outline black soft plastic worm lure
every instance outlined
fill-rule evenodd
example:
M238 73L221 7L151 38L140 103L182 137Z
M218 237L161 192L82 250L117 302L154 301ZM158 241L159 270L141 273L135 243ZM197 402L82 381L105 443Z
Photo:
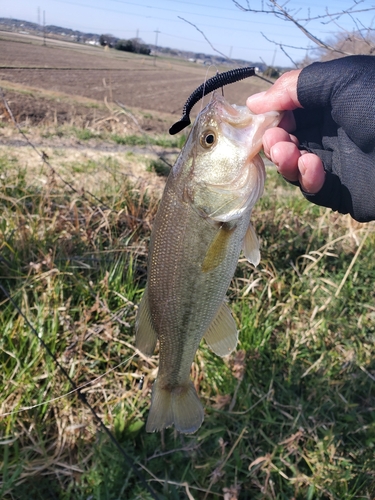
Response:
M191 123L189 116L192 107L204 96L217 89L224 86L255 75L255 67L244 67L217 74L198 87L190 96L184 105L182 118L169 129L169 133L173 135L181 131Z

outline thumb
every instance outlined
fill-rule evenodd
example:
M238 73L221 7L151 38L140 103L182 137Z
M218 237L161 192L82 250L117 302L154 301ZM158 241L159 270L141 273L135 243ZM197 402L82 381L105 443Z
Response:
M298 100L297 91L297 81L301 70L293 70L286 73L279 78L272 87L270 87L267 91L255 94L248 98L246 104L251 111L258 114L276 110L278 111L291 110L302 107Z

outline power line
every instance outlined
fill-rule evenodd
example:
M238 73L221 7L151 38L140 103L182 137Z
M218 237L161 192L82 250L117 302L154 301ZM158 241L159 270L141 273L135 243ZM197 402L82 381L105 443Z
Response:
M249 23L249 19L243 18L231 18L209 14L205 14L201 12L183 12L179 10L169 9L164 8L160 7L142 5L132 2L123 2L119 0L111 0L114 2L123 4L132 5L139 7L149 8L153 10L161 10L169 12L174 12L180 14L186 14L193 15L201 17L207 17L211 19L219 19L225 21L233 21L240 22ZM118 13L126 15L132 15L137 17L148 18L167 21L171 21L171 19L165 18L133 12L128 12L96 6L89 5L76 2L72 2L68 0L54 0L55 2L79 6L96 10L102 10L102 11ZM275 23L269 22L256 22L255 25L264 25L275 26ZM200 23L200 25L205 26L218 27L211 25L205 25ZM173 22L181 22L176 19L173 18Z
M136 462L133 459L124 449L114 435L98 415L87 399L85 395L76 384L62 364L58 360L56 356L38 333L25 314L17 304L6 289L0 284L0 288L13 307L24 320L40 344L52 359L59 370L68 381L78 398L90 411L93 417L123 457L128 466L132 469L134 473L140 481L144 489L147 490L154 500L158 500L160 498L147 482L143 474L135 465Z
M211 14L205 14L201 12L186 12L184 13L193 16L206 17L213 19L222 20L226 22L231 21L238 23L252 24L256 26L256 28L252 30L247 28L243 29L235 27L213 25L199 22L200 26L224 29L229 31L255 33L259 33L259 26L270 26L275 28L280 26L281 19L275 20L275 22L267 22L250 19L246 12L241 13L241 18L224 17ZM129 15L146 19L151 19L176 23L177 22L181 23L178 19L174 19L152 15L140 14L137 12L129 12L97 6L66 0L54 0L55 2L73 5L86 8L108 12L112 12L118 14ZM110 0L116 3L127 5L133 5L139 7L149 8L151 10L159 10L178 13L180 14L185 12L178 10L152 6L142 5L132 2L128 2L121 0ZM302 38L304 35L295 36L288 33L288 38ZM272 35L285 36L285 32L275 33ZM326 33L326 30L321 30L320 28L319 33ZM193 4L207 7L207 5L199 4ZM189 5L187 2L179 2Z

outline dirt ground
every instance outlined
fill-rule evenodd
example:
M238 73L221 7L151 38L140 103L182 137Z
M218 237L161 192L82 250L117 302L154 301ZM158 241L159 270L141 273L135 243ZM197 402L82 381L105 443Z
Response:
M0 122L8 124L0 129L0 156L15 159L19 165L25 166L29 177L41 184L48 170L30 144L47 155L50 163L61 175L78 189L88 188L96 192L107 175L119 175L138 185L146 186L160 196L166 179L155 175L149 167L150 162L162 158L172 165L180 148L164 148L145 145L141 147L127 146L116 143L105 132L122 136L144 133L146 138L167 133L170 126L181 117L183 105L191 93L207 78L214 75L217 68L208 68L192 63L172 59L148 57L79 44L48 40L46 46L36 37L0 32ZM268 87L261 79L251 78L225 88L225 96L233 103L244 104L248 95ZM76 129L90 129L95 137L88 140L79 139ZM12 116L26 133L29 143L12 124ZM191 113L193 119L202 106L198 103ZM228 67L219 70L227 71Z
M205 79L214 75L217 69L213 67L208 68L197 64L171 59L137 55L99 47L47 40L47 45L43 46L42 39L15 34L0 32L1 49L0 54L0 86L7 88L7 98L11 101L14 114L22 121L28 116L34 123L45 120L68 120L85 112L89 121L97 119L101 109L93 107L90 112L87 107L81 108L76 98L85 98L101 104L105 101L109 103L119 102L128 107L150 111L156 122L147 125L160 131L157 117L172 115L170 124L180 117L184 103L194 89L200 85ZM251 93L266 89L268 84L255 77L225 87L225 95L229 101L238 104L244 104L246 99ZM38 89L54 93L57 98L42 102L41 94L35 93ZM63 99L63 95L75 97L74 105ZM28 92L19 92L20 86L26 86ZM166 122L164 130L166 133L169 127ZM229 70L228 66L219 70ZM196 110L192 111L193 118ZM13 92L17 85L17 92Z

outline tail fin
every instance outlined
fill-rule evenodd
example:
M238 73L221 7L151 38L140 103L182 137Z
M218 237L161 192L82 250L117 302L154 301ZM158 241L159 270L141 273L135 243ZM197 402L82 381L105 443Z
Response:
M204 411L195 389L190 380L186 385L175 388L171 391L159 387L159 383L157 379L153 386L150 412L148 418L145 431L150 432L159 431L170 426L174 425L177 431L187 434L194 433L202 424L204 417Z

